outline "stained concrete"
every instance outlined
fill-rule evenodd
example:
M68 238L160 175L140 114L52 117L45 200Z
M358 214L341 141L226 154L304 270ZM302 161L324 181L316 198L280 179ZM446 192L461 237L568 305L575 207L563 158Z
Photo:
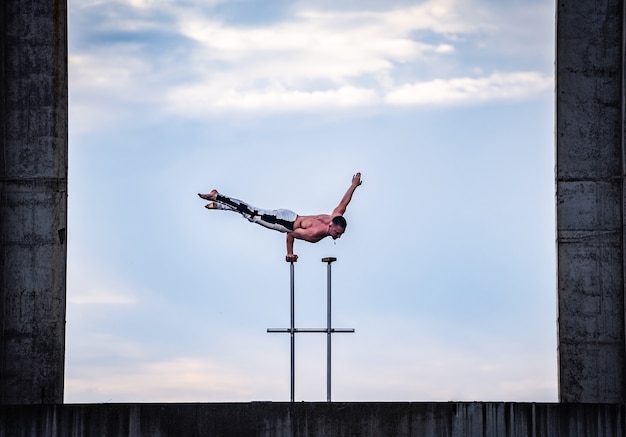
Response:
M65 0L2 0L0 6L0 189L0 404L59 403L63 401L65 330L65 304L67 201L67 14Z
M624 234L624 93L624 0L561 0L556 3L557 16L556 101L556 173L558 284L559 395L562 402L599 403L586 406L533 406L501 404L409 404L398 409L379 404L337 404L318 417L312 410L330 408L311 404L292 406L257 405L233 406L228 414L218 406L72 406L3 408L2 430L24 417L24 428L76 429L77 435L87 435L84 430L103 425L109 434L109 424L129 432L154 423L155 430L173 435L172 428L199 421L209 428L218 420L229 431L245 425L255 432L277 432L263 435L286 435L330 423L339 435L349 435L350 427L366 432L395 430L409 436L419 422L434 435L486 435L493 429L508 430L507 426L531 426L536 435L566 429L567 435L623 435L623 408L609 406L626 402L626 366L624 284L625 271ZM67 192L67 0L1 0L0 15L0 239L0 404L62 403L63 387ZM268 415L258 412L264 408L283 408ZM234 418L232 424L218 418L229 414ZM604 431L615 425L615 434ZM266 427L259 431L261 416ZM346 423L334 422L336 416Z
M559 0L557 4L556 103L556 210L557 221L559 397L562 402L593 402L622 403L626 401L626 368L624 294L624 265L625 261L624 232L624 0Z
M350 436L395 437L467 437L478 436L509 437L516 436L555 437L623 437L625 433L625 410L623 405L594 404L477 403L473 402L429 403L265 403L210 404L123 404L28 406L0 406L0 437L93 437L149 437L240 436L287 437L346 437Z

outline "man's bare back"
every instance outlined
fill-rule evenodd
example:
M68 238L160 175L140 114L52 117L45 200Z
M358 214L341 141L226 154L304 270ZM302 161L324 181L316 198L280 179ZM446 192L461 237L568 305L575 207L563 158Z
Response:
M294 224L294 230L292 233L295 238L310 242L317 242L329 235L328 232L328 228L331 222L332 216L325 214L319 214L321 215L305 216L298 216Z

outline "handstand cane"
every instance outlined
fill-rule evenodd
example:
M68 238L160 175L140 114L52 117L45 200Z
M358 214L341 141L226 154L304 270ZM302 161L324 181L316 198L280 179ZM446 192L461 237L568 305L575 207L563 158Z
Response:
M331 319L331 266L332 262L338 260L334 257L327 257L320 260L327 263L327 402L331 402L331 350L332 352L331 343L332 326Z
M352 328L332 328L331 313L331 263L337 260L333 257L322 258L322 262L327 262L327 324L326 328L305 328L295 329L295 309L294 260L290 264L290 291L291 321L290 328L269 328L266 332L273 333L290 333L291 337L291 402L295 401L295 333L323 333L327 334L327 402L331 402L331 335L335 333L353 333L356 331Z
M291 402L294 402L295 398L295 329L295 293L294 270L294 260L290 264L290 307L291 315L290 320L291 352Z

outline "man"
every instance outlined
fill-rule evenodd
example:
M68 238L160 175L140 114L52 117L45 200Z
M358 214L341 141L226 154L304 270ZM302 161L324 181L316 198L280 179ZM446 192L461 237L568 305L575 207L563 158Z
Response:
M228 210L238 212L251 222L259 224L265 227L279 231L287 234L286 241L287 249L286 262L297 262L298 256L293 251L294 240L298 239L314 243L319 241L328 236L334 239L340 238L345 231L347 223L343 216L355 190L362 182L360 173L356 173L352 178L352 183L337 206L330 215L324 214L305 216L299 216L294 212L286 209L270 210L259 209L240 200L224 196L214 189L208 194L198 194L202 199L212 201L204 207L211 210Z

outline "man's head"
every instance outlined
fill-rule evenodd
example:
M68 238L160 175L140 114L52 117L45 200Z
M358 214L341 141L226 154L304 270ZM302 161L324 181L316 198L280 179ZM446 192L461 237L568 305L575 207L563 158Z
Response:
M341 237L341 236L345 231L347 224L346 220L342 215L333 217L329 226L329 234L333 239L337 239Z

